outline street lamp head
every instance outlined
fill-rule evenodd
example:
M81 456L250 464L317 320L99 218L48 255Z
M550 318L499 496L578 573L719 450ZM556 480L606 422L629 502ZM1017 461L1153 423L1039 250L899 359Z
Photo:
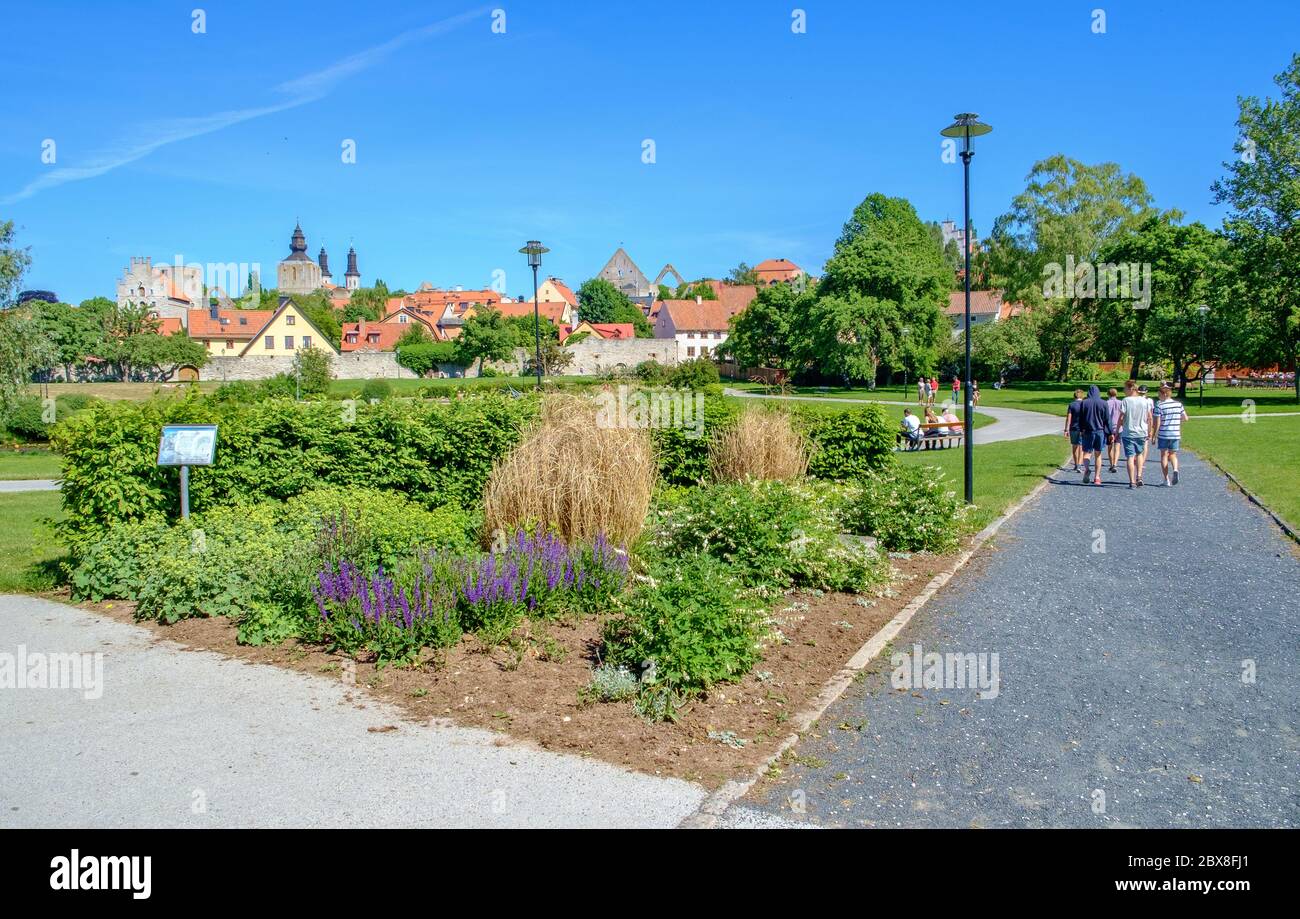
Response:
M530 240L518 251L527 255L529 266L535 268L541 266L541 255L551 250L542 245L538 240Z
M1210 307L1204 303L1196 307L1197 311L1201 314L1202 318L1210 311Z
M964 149L969 151L971 138L991 133L992 129L990 125L980 122L976 113L958 113L954 118L954 123L940 131L942 136L952 138L960 138L964 140Z

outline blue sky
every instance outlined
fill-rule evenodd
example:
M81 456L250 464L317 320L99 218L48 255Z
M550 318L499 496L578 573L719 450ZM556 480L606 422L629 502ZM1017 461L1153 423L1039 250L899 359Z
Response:
M934 2L521 2L206 2L3 2L0 13L8 31L5 91L0 98L0 219L13 219L34 260L25 287L52 289L67 301L109 294L131 255L202 262L259 262L270 279L299 217L313 255L326 244L337 281L349 243L357 248L364 283L483 287L503 268L512 296L530 287L518 246L536 237L552 248L544 269L575 284L594 274L620 243L651 277L668 261L689 277L720 276L738 262L785 256L818 271L853 206L873 190L910 198L923 219L961 218L960 166L942 163L939 131L957 111L976 111L996 129L976 146L973 221L982 234L1019 190L1033 161L1058 152L1089 162L1114 161L1146 180L1160 205L1218 225L1209 187L1232 152L1237 94L1271 94L1271 79L1300 47L1300 4L1293 2ZM795 6L806 10L806 35L790 29ZM1092 33L1092 9L1106 10L1106 34ZM206 34L193 34L191 10L206 11ZM505 9L506 34L492 33L493 8ZM356 164L341 162L343 140L356 141ZM40 162L45 139L56 141L56 163ZM655 141L656 163L641 162L645 139Z

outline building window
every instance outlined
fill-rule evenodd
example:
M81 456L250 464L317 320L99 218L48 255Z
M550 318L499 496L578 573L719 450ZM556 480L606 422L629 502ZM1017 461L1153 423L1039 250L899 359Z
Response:
M284 336L284 341L285 349L290 350L294 350L294 336L289 335Z
M239 318L239 325L243 326L247 326L247 317L241 316Z
M296 324L296 317L292 314L286 314L285 319L287 325L291 326Z
M266 335L264 341L264 345L267 350L274 350L274 337L270 335Z
M225 345L226 350L233 350L234 346L234 340L226 340Z
M211 341L206 339L202 341L205 348L210 349L211 347Z
M692 345L687 348L687 357L695 357L695 349Z
M312 341L311 336L302 336L302 346L304 349L312 347Z

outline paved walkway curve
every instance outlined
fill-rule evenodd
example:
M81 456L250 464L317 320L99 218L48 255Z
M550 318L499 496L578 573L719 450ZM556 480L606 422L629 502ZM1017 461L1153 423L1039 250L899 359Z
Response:
M59 489L61 481L55 480L30 479L32 480L10 480L0 481L0 493L17 493L37 491L54 491Z
M974 441L976 445L987 443L1022 439L1049 434L1061 434L1064 426L1064 419L1042 413L1002 407L979 406L976 411L994 418L995 423L974 430ZM876 404L917 408L914 402L857 399L836 397L763 395L726 388L725 394L733 397L778 400L840 403L857 405Z
M1206 464L1184 453L1181 485L1127 490L1125 477L1102 473L1106 487L1081 486L1080 477L1062 470L1037 500L1009 522L985 562L958 574L910 623L894 643L894 652L998 653L997 698L961 689L895 690L890 657L845 692L798 748L803 764L788 768L779 783L760 782L743 803L826 826L1300 826L1300 666L1296 661L1300 638L1300 566L1292 543Z
M271 665L252 664L154 639L149 631L80 609L33 597L0 595L0 655L103 652L102 695L69 689L0 688L0 827L672 827L698 808L707 792L701 785L632 772L587 758L544 751L490 732L436 723L418 724L333 676L301 674ZM723 824L735 827L792 826L781 816L737 807Z

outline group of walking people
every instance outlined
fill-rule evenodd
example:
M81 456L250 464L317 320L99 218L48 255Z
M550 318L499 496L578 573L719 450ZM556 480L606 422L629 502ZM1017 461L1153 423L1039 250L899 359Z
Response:
M1111 474L1117 472L1117 462L1122 450L1131 489L1144 486L1143 474L1150 447L1154 443L1158 452L1164 487L1175 486L1179 481L1178 455L1181 437L1181 427L1187 416L1183 404L1172 397L1172 388L1167 382L1158 386L1159 399L1151 399L1147 387L1130 380L1124 386L1125 396L1120 398L1116 389L1111 388L1106 399L1102 399L1099 387L1092 385L1085 396L1083 389L1076 389L1068 409L1065 431L1072 445L1073 472L1082 472L1083 482L1101 486L1101 468L1107 460Z
M939 384L937 377L927 378L923 376L917 382L917 401L918 405L933 407L937 399ZM952 399L952 405L961 404L961 383L959 378L954 376L951 383ZM980 394L977 381L971 380L971 395L973 404L977 406L979 402Z

